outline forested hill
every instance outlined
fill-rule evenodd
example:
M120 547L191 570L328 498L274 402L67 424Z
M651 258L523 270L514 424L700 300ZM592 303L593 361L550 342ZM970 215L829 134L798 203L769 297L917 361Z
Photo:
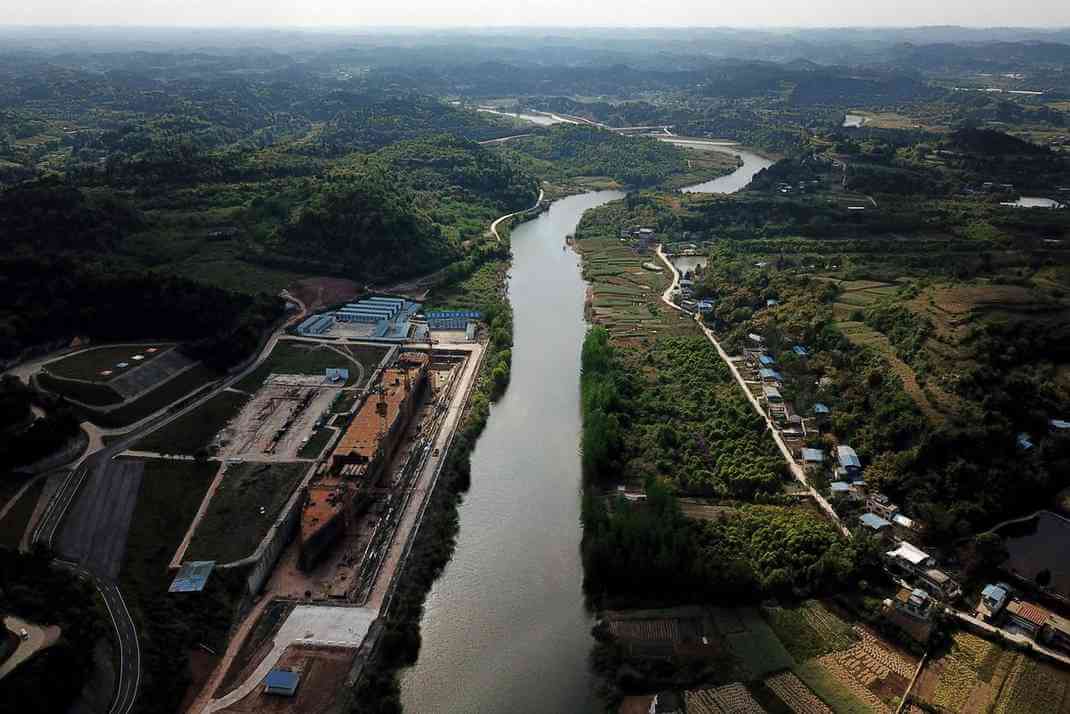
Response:
M348 276L369 279L395 277L409 272L409 266L441 266L451 257L452 251L442 229L415 205L413 193L388 174L376 172L330 183L313 197L292 222L281 228L279 251L294 258L289 267L304 267L310 272L337 272L341 267Z
M649 138L627 137L588 125L563 124L554 126L542 133L510 142L505 150L512 160L528 167L532 173L552 177L599 176L608 177L628 186L650 186L665 180L685 163L682 151L675 146Z
M235 362L256 344L258 334L281 313L280 289L305 276L332 275L369 283L433 272L461 259L496 216L531 205L538 193L535 178L477 141L516 133L515 123L397 87L379 88L361 76L347 79L273 60L233 68L234 57L147 55L137 58L83 58L76 53L48 63L28 59L17 72L0 75L0 243L5 251L0 264L0 358L10 360L29 349L85 336L98 340L170 337L187 343L189 349L222 364Z

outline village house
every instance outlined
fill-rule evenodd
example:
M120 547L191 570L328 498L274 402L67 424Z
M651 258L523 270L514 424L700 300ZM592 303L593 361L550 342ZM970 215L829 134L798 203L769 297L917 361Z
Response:
M983 589L980 601L977 610L978 616L985 621L990 622L998 615L1006 604L1010 594L1010 588L1002 583L1000 584L989 584Z

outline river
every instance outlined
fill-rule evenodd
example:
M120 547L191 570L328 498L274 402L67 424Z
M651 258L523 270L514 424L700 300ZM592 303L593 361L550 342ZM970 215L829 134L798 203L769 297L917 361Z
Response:
M548 126L560 123L574 123L553 114L535 114L519 112L514 112L483 107L479 107L476 111L487 113L523 120L541 126Z
M471 459L471 487L459 509L459 532L454 556L428 595L421 625L422 643L417 663L401 674L403 708L410 713L587 712L599 710L594 677L588 668L593 617L585 607L582 586L580 503L581 499L579 379L581 346L587 327L582 314L586 285L581 275L580 258L563 244L586 210L625 196L620 191L597 191L558 200L544 213L512 230L513 265L508 289L514 312L514 339L511 385L494 409ZM748 152L733 149L745 162L734 174L689 189L727 192L741 189L768 161Z

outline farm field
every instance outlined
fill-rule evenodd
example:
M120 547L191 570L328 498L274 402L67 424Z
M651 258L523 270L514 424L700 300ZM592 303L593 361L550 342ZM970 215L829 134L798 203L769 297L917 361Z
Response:
M306 462L292 463L246 463L229 465L225 474L192 538L184 560L212 560L223 563L239 560L251 554L278 517L280 511L309 467Z
M721 665L716 670L719 681L704 680L704 686L690 686L685 693L689 712L753 711L792 712L799 714L856 714L894 711L917 665L917 661L888 644L866 628L845 621L819 601L813 600L789 607L735 608L677 608L673 610L633 611L624 619L619 612L609 617L610 631L625 646L630 657L679 657L680 643L699 634L707 639L713 651L720 651Z
M589 312L591 321L604 326L615 340L635 340L646 342L658 335L693 334L694 326L688 317L664 305L659 298L670 282L671 274L667 269L653 271L643 267L644 262L664 267L654 254L638 254L618 240L598 238L577 241L576 246L584 260L584 277L591 283Z
M1031 712L1064 712L1070 710L1070 672L965 632L956 632L948 651L943 656L928 662L911 697L932 711L1007 714L1025 714Z
M350 378L346 386L360 386L355 382L360 375L354 363L358 361L364 371L365 379L371 376L373 370L387 353L388 348L384 346L360 345L334 345L333 347L346 351L352 356L352 360L325 346L313 343L293 341L280 341L275 347L268 359L255 370L234 385L236 389L252 392L261 386L270 374L300 374L309 375L322 374L326 368L347 368L350 372Z
M174 348L174 344L162 343L133 345L129 344L93 348L47 363L44 368L49 372L59 377L97 382L107 382L120 376L127 371L134 369ZM118 363L126 363L127 367L118 367Z
M905 390L925 416L935 425L942 424L946 419L946 414L935 406L926 389L919 383L914 369L895 354L894 348L886 336L863 322L847 320L835 323L836 327L853 343L862 347L871 347L881 354L895 374L899 377ZM941 393L942 398L940 403L946 404L950 402L950 397Z

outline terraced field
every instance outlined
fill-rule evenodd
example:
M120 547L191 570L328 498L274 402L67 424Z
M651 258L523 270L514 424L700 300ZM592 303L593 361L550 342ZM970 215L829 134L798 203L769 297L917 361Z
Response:
M689 690L685 692L685 709L690 714L764 714L765 710L758 704L744 685L740 683L733 683L723 686L709 689Z
M931 711L976 714L990 712L997 714L1025 714L1033 712L1070 712L1070 672L964 632L954 634L951 648L945 655L927 664L912 695Z
M604 239L587 239L578 242L576 247L584 259L584 274L591 284L588 305L588 317L592 322L605 326L615 339L646 341L656 335L693 334L694 327L690 319L661 303L660 296L671 281L671 273L666 269L655 271L642 267L644 263L661 264L651 253L640 254L616 240Z
M687 608L606 613L608 628L630 657L658 661L683 657L694 664L697 656L714 676L705 679L706 686L693 686L684 692L688 712L711 714L790 711L799 714L869 714L894 712L918 663L889 644L867 628L849 623L820 601L813 600L789 607Z

